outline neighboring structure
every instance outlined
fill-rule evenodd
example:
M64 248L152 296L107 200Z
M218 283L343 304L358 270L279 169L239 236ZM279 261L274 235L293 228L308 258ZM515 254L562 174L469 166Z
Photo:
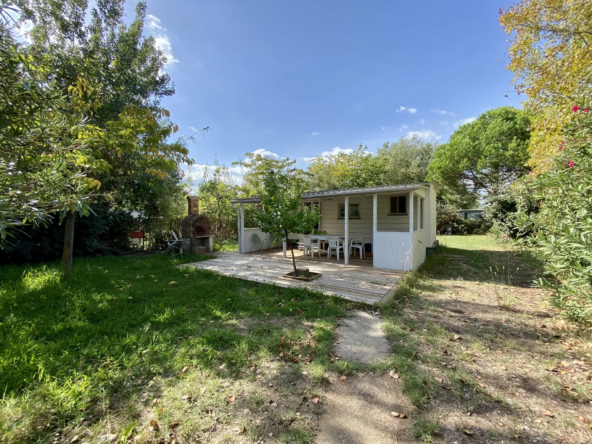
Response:
M329 234L343 236L345 245L349 245L349 239L364 237L367 250L372 250L373 267L407 271L415 270L425 261L426 249L432 247L436 242L436 206L437 182L419 184L384 186L320 191L304 193L302 198L303 204L318 207L322 216L319 229ZM259 197L232 200L233 208L237 208L239 229L239 253L251 252L253 232L269 245L271 236L256 228L244 228L244 204L260 204ZM346 253L344 263L348 265L348 257Z
M484 210L482 209L460 209L459 212L459 217L464 220L474 219L478 219L483 218L484 214Z

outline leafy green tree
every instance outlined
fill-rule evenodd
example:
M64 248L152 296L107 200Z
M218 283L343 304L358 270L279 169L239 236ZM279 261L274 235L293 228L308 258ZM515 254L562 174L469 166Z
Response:
M292 166L297 162L288 158L277 158L270 155L252 152L254 153L245 153L245 159L231 164L234 166L239 166L243 168L245 172L243 178L243 182L241 186L241 195L247 197L259 195L263 186L264 179L270 170L283 170L292 167L293 173L299 176L304 175L303 171Z
M10 13L19 12L10 3L4 2L0 7L0 233L3 240L9 228L27 222L42 223L53 211L74 210L87 214L89 200L100 184L89 177L91 170L90 145L99 133L96 128L86 123L80 114L66 112L68 104L54 83L47 80L37 60L22 50L21 45L15 42ZM78 87L72 87L79 93Z
M215 165L206 168L204 172L204 176L198 187L198 193L200 200L200 212L206 215L211 219L214 231L220 243L222 243L227 239L237 237L237 215L236 210L232 208L231 200L237 196L239 189L234 182L229 172L229 168L216 162Z
M258 227L265 233L281 234L290 248L295 276L297 272L296 263L293 249L288 236L294 233L307 233L314 232L315 228L321 217L316 210L303 205L301 201L305 181L297 174L288 171L271 169L265 173L261 190L261 209L256 213L255 217Z
M387 142L378 150L376 163L380 165L381 175L379 184L383 185L409 184L425 182L428 173L428 168L433 158L436 144L427 142L416 136L412 137L404 137L395 142L391 143Z
M376 185L379 184L382 170L379 167L373 155L364 147L360 145L357 150L350 153L344 152L340 152L326 156L318 156L312 160L307 170L309 176L310 188L315 190L349 188L353 188Z
M89 9L88 2L79 0L17 0L21 17L32 21L31 43L25 47L29 55L40 63L40 71L48 82L55 84L68 101L70 114L83 114L84 120L98 129L98 137L89 144L92 163L92 180L101 185L101 192L117 207L135 200L126 197L130 190L127 186L131 181L150 192L144 193L143 208L128 208L150 213L154 207L180 189L180 183L169 179L179 178L178 167L179 163L192 164L184 139L170 142L170 137L179 129L170 120L169 112L159 107L160 99L174 92L168 75L162 71L167 59L156 46L153 37L143 37L143 26L146 13L146 2L137 3L135 20L127 27L123 21L124 0L99 0L94 8ZM72 236L66 235L64 254L64 268L67 274L71 263L71 254L67 244L72 242L74 217L71 213L66 216L66 229Z
M502 107L485 112L473 122L463 125L453 133L448 143L440 145L436 148L433 161L429 166L429 180L439 181L442 190L443 198L449 202L467 204L475 201L479 198L499 194L517 179L527 173L529 169L526 165L529 158L528 147L530 136L529 127L530 119L524 111L510 107Z
M538 248L544 259L547 282L557 290L557 294L553 301L570 318L592 327L592 112L587 111L592 105L592 94L579 99L573 122L564 129L563 140L555 149L554 168L536 177L522 180L515 186L514 200L519 208L513 216L512 224L520 240Z
M585 0L520 0L508 8L500 10L500 23L510 38L508 70L514 73L514 84L518 93L526 94L528 98L526 105L532 112L532 135L530 145L531 158L528 163L536 175L554 167L553 157L557 154L556 148L563 139L563 130L573 119L572 107L576 104L573 98L587 93L592 79L592 43L590 32L592 25L592 2Z

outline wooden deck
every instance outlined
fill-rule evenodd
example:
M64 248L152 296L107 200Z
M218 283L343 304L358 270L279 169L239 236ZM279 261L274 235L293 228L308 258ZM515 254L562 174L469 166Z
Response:
M215 259L184 265L201 269L210 270L222 275L235 277L257 282L271 284L286 288L293 288L306 287L349 300L372 305L389 299L394 293L398 281L405 272L376 268L372 268L372 261L350 258L350 264L346 266L337 262L335 258L327 261L326 257L312 259L309 257L303 258L301 251L297 254L298 267L307 267L313 272L322 273L322 277L312 282L306 282L281 277L293 270L291 257L288 251L288 257L284 259L280 250L268 250L261 252L244 254L232 253L216 253Z

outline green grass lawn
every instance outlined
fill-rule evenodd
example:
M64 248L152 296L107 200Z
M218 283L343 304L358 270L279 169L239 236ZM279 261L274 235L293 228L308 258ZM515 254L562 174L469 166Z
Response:
M221 381L249 384L258 378L252 369L278 360L290 363L294 368L306 365L307 373L314 383L322 378L328 365L336 319L344 313L346 302L305 290L282 289L177 266L196 258L172 259L164 254L145 257L106 257L75 260L72 279L61 278L57 264L22 267L0 268L0 388L4 395L0 405L0 442L52 442L58 434L65 443L84 428L93 431L92 443L101 432L121 434L127 426L133 426L152 400L181 378L191 374L194 382L213 392L211 398L201 392L204 404L192 404L193 408L229 408L227 396L218 397ZM291 436L297 428L280 423L275 425L276 436ZM193 421L192 433L211 432L210 418L205 422ZM255 439L263 427L250 424L248 432ZM151 413L167 416L167 407ZM254 392L249 402L258 396Z

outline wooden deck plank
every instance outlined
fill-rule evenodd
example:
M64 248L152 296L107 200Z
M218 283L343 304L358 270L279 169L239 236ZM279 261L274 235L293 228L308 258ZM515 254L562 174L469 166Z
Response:
M264 252L259 254L255 253L240 255L236 253L218 253L214 259L183 265L211 271L223 275L278 286L284 288L306 288L318 291L325 294L372 305L388 299L394 292L398 281L405 273L396 271L371 268L371 261L356 260L367 264L354 264L344 265L336 261L297 259L300 264L304 265L312 271L322 273L322 277L312 282L305 282L281 277L292 271L292 262L290 257L284 259L280 251L271 253Z

